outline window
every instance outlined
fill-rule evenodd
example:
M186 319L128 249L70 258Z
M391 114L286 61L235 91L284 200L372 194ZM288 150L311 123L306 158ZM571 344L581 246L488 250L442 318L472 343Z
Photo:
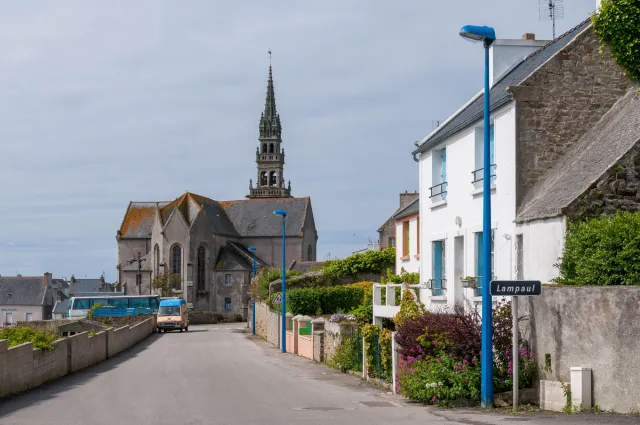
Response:
M73 304L72 309L77 310L89 310L90 308L90 299L76 299Z
M206 250L204 246L199 246L197 253L197 286L198 290L205 290L205 270Z
M260 185L263 186L267 186L268 184L268 175L266 171L262 171L261 174Z
M482 285L485 280L483 275L482 264L483 255L482 251L483 239L483 232L475 233L476 245L475 252L476 250L476 270L477 284L479 288L474 289L474 296L481 296L482 292ZM489 278L487 281L488 285L492 279L494 267L494 245L493 241L495 232L496 231L492 230L491 237L491 262L490 267L491 269L488 274Z
M231 284L231 274L225 274L225 286L230 286Z
M267 145L266 143L262 145L262 153L267 153Z
M476 188L482 188L484 177L484 128L477 128L475 135L475 169L472 173L473 178L472 182ZM495 184L496 175L495 152L494 124L491 124L489 131L490 155L489 161L491 165L490 170L490 174L491 178L490 183Z
M117 308L127 308L129 307L129 303L128 298L120 297L111 297L108 304Z
M231 298L225 298L225 311L231 311L232 307L231 302Z
M28 322L33 320L32 317L32 313L26 313L26 321L28 321Z
M402 228L403 235L403 239L402 256L407 258L410 254L410 236L409 221L404 221L403 223L402 221L403 230Z
M433 277L432 286L432 293L434 296L443 295L446 281L446 275L445 271L446 267L445 250L445 240L435 241L432 244L432 252L433 256L432 263L432 279Z
M277 173L275 171L271 171L270 174L270 186L276 186Z
M182 258L182 251L180 246L175 244L172 248L172 273L181 275L182 270L182 266L181 262Z
M388 246L391 247L395 248L396 244L396 240L395 237L389 237L388 240Z
M447 181L446 148L439 151L432 151L432 179L433 185L430 189L430 198L435 202L442 200L446 200L447 194Z
M159 264L160 262L159 247L157 243L154 248L154 270L155 276L158 276L159 274Z
M151 307L150 303L149 298L145 297L140 297L142 298L131 298L130 301L130 307L133 308L149 308Z
M269 147L269 153L274 153L274 145L272 142Z

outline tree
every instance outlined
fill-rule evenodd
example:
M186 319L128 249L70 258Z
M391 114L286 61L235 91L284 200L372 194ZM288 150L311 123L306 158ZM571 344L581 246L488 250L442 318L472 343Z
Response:
M153 278L151 285L153 289L157 289L160 291L160 295L164 297L172 296L175 291L180 291L182 286L182 278L180 274L174 273L162 273Z

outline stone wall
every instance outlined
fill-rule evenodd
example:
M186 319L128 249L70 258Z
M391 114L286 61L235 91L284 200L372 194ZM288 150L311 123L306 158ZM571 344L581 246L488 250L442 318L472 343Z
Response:
M336 349L340 344L344 335L352 335L356 330L358 326L354 323L335 323L327 321L325 323L325 331L323 351L324 351L323 356L325 362L330 361L334 354Z
M566 216L573 218L592 218L615 214L618 210L625 211L640 212L640 146L636 145L615 165L602 176L593 186L566 209Z
M618 412L640 411L640 399L637 394L640 377L640 369L637 364L637 354L640 350L640 287L559 287L550 285L544 287L539 297L520 297L519 316L528 316L528 320L521 322L522 338L530 343L532 349L537 357L541 380L570 382L570 367L592 368L593 404L604 410L612 409ZM550 368L545 368L547 355L550 361Z
M39 330L50 333L58 333L58 328L63 325L68 325L71 320L69 319L60 319L56 320L51 320L29 321L21 321L17 322L17 326L23 327L27 327Z
M274 345L279 345L280 341L279 336L281 324L280 323L280 313L272 310L270 308L267 304L260 302L256 302L256 334ZM251 319L249 313L249 323L251 326Z
M127 326L116 330L112 328L90 337L87 332L61 339L53 343L54 349L44 351L40 349L34 349L32 343L27 343L9 348L7 340L0 340L0 398L36 387L48 381L59 378L82 369L99 362L139 342L155 331L155 321L153 317L131 327Z
M622 70L611 57L606 48L603 55L599 54L600 43L590 25L562 50L517 86L509 88L516 100L517 122L517 167L520 171L517 176L517 205L519 205L527 192L538 180L573 144L576 140L593 126L629 89L631 82L622 75Z

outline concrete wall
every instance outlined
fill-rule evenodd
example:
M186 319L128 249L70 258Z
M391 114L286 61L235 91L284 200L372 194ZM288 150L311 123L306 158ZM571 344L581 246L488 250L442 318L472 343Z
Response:
M27 313L31 313L31 321L39 321L45 319L43 306L39 305L30 306L18 305L0 305L0 329L6 323L9 316L11 317L11 322L15 325L19 321L27 321ZM7 313L10 313L8 317Z
M523 259L522 264L518 264L518 249L513 254L512 261L513 271L512 278L517 279L520 273L522 278L529 280L539 280L544 283L549 283L559 275L559 270L554 266L562 255L566 231L566 221L564 217L553 217L555 218L537 220L517 225L515 246L518 239L522 242L521 254Z
M58 340L53 344L55 349L45 351L38 349L34 349L32 343L27 343L9 348L6 340L0 340L0 398L12 394L21 392L38 386L48 381L59 378L82 369L106 359L121 351L134 345L155 331L155 323L153 317L130 327L124 327L116 330L112 329L98 333L94 336L89 336L87 332Z
M539 297L521 297L519 314L530 318L521 323L523 339L528 340L538 360L541 380L570 382L570 367L592 368L593 405L597 405L603 410L611 409L620 412L640 411L640 399L637 394L640 372L637 361L637 354L640 350L640 287L565 287L545 286ZM545 371L545 355L550 354L551 371Z

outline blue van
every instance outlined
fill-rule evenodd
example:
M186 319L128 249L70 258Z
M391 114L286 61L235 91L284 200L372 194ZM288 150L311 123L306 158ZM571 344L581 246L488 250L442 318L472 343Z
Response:
M172 299L164 299L160 301L157 317L157 329L158 333L165 332L168 330L173 330L188 331L189 322L187 305L186 300L179 298Z

